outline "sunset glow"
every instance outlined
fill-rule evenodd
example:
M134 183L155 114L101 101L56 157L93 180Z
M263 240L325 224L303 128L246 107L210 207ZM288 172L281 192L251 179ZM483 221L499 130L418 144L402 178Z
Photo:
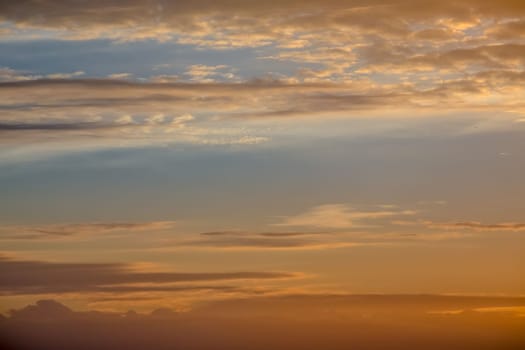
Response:
M0 5L0 348L13 349L525 349L525 0L387 0L283 0L276 2L248 0L4 0Z

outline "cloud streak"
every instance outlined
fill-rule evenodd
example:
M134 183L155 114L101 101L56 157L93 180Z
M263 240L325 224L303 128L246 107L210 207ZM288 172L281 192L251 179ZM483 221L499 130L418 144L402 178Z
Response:
M177 222L173 221L154 221L152 222L115 222L83 223L58 224L38 225L8 225L0 226L0 238L9 239L38 239L66 237L80 235L97 235L118 232L150 231L167 230L173 228Z
M517 222L488 223L484 223L476 221L461 221L439 222L428 220L418 220L414 221L400 220L393 220L392 224L400 226L424 227L430 229L450 231L465 231L488 232L492 231L505 232L520 232L525 231L525 224Z
M483 232L484 231L504 231L521 232L525 231L525 223L502 223L486 224L479 222L474 221L456 222L444 222L444 223L428 221L424 221L424 225L430 228L442 229L449 230L470 230Z
M278 234L272 235L269 233L248 233L244 235L229 235L211 236L204 238L186 240L174 243L173 246L183 248L196 248L226 250L316 250L355 247L370 244L376 244L354 241L346 241L340 237L327 234L317 238L312 237L304 238L300 238L300 236L308 236L308 234L297 234L292 237Z
M0 269L2 276L0 290L3 295L10 295L87 292L117 292L158 291L174 291L187 290L192 288L173 284L193 282L209 282L243 280L264 280L294 278L296 274L283 272L213 272L207 273L163 272L142 272L134 270L132 265L112 263L59 263L39 261L25 261L8 259L3 256L0 260ZM225 287L214 287L204 286L199 289L225 289Z
M284 217L281 222L274 224L274 226L309 227L332 229L343 229L358 226L364 221L398 216L411 215L417 214L412 210L392 211L360 211L343 204L326 204L318 206L312 208L306 212L293 216Z

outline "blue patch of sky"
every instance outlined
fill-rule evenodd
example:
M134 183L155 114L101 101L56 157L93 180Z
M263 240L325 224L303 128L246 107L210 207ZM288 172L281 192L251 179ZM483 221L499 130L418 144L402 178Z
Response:
M42 162L0 166L0 196L4 199L0 204L0 221L13 222L18 220L53 221L125 220L172 219L198 220L203 217L226 222L241 222L243 217L262 220L324 203L395 203L410 207L420 200L437 199L450 201L452 210L460 206L474 218L479 217L481 208L473 203L486 200L495 221L498 215L510 217L521 215L523 194L521 152L524 145L523 132L506 134L474 135L448 139L380 138L352 140L342 138L306 143L300 147L282 148L250 147L233 152L227 147L199 147L114 150L62 157ZM506 160L498 156L498 151L503 149L514 155Z
M111 74L120 73L131 73L134 78L149 78L156 75L181 75L186 71L188 66L198 64L214 66L219 65L228 65L235 69L237 75L244 79L249 79L263 76L270 72L285 75L292 75L299 66L294 62L265 59L260 58L274 53L275 47L257 48L246 48L227 50L205 50L172 42L161 42L154 40L149 40L130 42L117 42L109 40L88 40L84 41L62 40L35 40L7 41L0 41L0 67L5 67L35 75L44 75L56 73L69 73L79 71L85 72L85 77L105 77ZM300 67L315 67L319 65L301 63Z

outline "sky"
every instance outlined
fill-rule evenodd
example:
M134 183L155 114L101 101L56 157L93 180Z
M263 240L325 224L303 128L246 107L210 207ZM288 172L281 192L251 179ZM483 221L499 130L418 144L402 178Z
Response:
M447 321L451 329L465 324L464 343L479 349L468 330L473 324L498 332L499 339L509 340L509 349L525 339L508 330L523 326L525 258L525 3L521 0L466 0L427 2L412 0L282 0L278 2L243 0L91 0L0 0L0 309L5 335L19 334L9 322L52 314L81 323L100 312L93 322L102 325L115 315L134 310L147 329L158 327L154 310L169 310L190 334L187 317L209 331L208 318L223 312L260 326L267 317L276 318L293 332L314 327L283 318L279 306L331 317L327 324L340 321L334 310L354 310L375 315L377 305L391 305L377 315L383 323L391 311L413 325L428 321L430 328L418 333L426 341L443 317L462 317ZM352 316L346 320L374 334L373 328ZM203 349L210 345L193 338L179 341ZM264 317L257 313L262 302L274 305ZM332 343L334 349L345 344L343 331ZM285 348L277 335L270 347ZM127 320L117 332L130 333ZM245 338L238 338L239 348L246 348ZM320 332L318 341L334 335ZM40 343L56 346L51 338ZM419 314L405 314L402 306ZM393 328L377 330L389 335Z

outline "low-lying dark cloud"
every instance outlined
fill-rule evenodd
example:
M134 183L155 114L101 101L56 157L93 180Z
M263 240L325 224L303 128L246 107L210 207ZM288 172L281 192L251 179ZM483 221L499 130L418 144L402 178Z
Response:
M280 272L219 272L207 273L163 272L142 272L134 270L132 265L113 263L61 263L37 261L21 261L0 257L0 267L1 275L0 292L5 295L53 293L102 291L111 292L150 291L173 291L187 289L188 287L170 285L174 283L203 282L253 279L278 279L295 277L294 273ZM141 286L137 284L152 284L148 286ZM211 289L205 285L205 289Z
M489 297L422 295L320 295L291 295L272 297L255 297L214 302L186 312L176 312L161 306L149 313L76 311L54 300L41 300L31 305L11 311L8 316L0 320L0 336L5 349L42 350L62 348L86 350L91 349L170 349L177 348L203 350L208 349L322 349L341 350L350 348L367 349L421 349L440 350L444 348L455 350L514 350L522 348L525 344L523 333L524 318L519 316L520 308L524 307L525 299L517 297Z

